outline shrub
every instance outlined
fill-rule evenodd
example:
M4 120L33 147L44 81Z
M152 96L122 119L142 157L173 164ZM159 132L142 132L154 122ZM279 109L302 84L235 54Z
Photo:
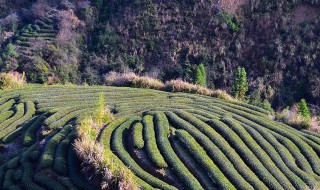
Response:
M137 75L133 73L129 73L121 74L114 72L109 72L105 77L105 82L107 85L118 86L127 86L141 88L160 89L163 87L163 83L157 80L150 77L146 77L138 76Z
M262 152L266 151L270 156L270 160L268 157L267 157L263 159L265 163L272 163L271 158L272 159L279 169L286 175L293 185L295 185L295 188L300 189L304 189L306 188L306 184L294 173L290 170L282 160L281 158L274 149L274 148L267 143L260 143L260 146L258 146L258 142L253 139L249 133L242 128L240 124L239 124L233 120L228 118L224 118L221 120L225 123L238 134L240 138L244 140L248 146L254 152L259 151L257 152Z
M313 173L311 167L303 156L302 154L296 154L300 151L297 149L292 151L294 144L288 140L284 138L279 137L280 141L279 141L270 133L265 129L251 122L250 126L245 124L239 125L235 128L234 126L230 125L228 126L234 129L239 135L241 131L246 130L265 151L268 152L272 159L276 160L278 164L284 165L278 162L283 161L288 167L292 171L298 176L307 184L313 189L316 189L317 185L317 181L314 178L310 177L308 173ZM298 164L301 168L296 167ZM245 131L240 134L245 134ZM223 117L223 122L225 119Z
M0 114L0 123L1 123L8 119L13 115L14 115L14 112L10 110L11 111L7 111Z
M45 119L45 116L43 115L39 117L38 117L36 121L33 123L32 124L25 132L23 138L23 145L26 146L30 146L36 142L37 134L37 132L41 125Z
M27 101L24 105L24 114L23 116L23 111L20 112L21 114L19 118L17 113L15 116L17 118L5 128L1 131L0 138L2 138L13 132L20 127L24 127L22 124L30 119L35 113L35 106L33 102L31 101ZM13 136L13 137L23 131L21 130L17 130L16 132L12 134ZM8 141L12 140L12 136L11 138L7 139ZM20 128L24 130L26 128ZM14 118L13 116L12 118Z
M150 115L145 115L142 121L143 126L143 132L145 141L146 149L147 152L149 157L152 161L154 163L159 167L161 168L165 167L169 167L168 166L160 152L157 145L154 126L153 119L154 118Z
M294 129L290 130L290 131L280 123L274 122L274 121L259 117L254 117L251 115L245 112L229 108L228 107L228 111L232 112L232 116L236 118L236 117L242 119L243 117L254 122L279 134L289 139L296 144L296 145L307 159L312 167L315 173L320 174L320 160L316 153L317 149L315 149L315 150L304 141L298 136L297 135Z
M0 111L2 112L7 110L11 108L15 102L15 100L13 99L11 99L9 100L0 106Z
M14 174L14 180L17 182L21 180L22 178L23 173L22 170L18 169L20 170L16 170Z
M234 101L234 99L224 91L218 90L212 90L198 84L193 84L179 80L173 80L163 83L159 80L148 77L144 77L138 76L133 73L122 74L111 72L105 76L105 84L113 86L122 86L142 88L147 88L160 90L172 92L184 92L198 94L215 97L232 101ZM204 69L199 69L202 70Z
M169 122L165 114L163 113L156 113L154 116L156 134L157 136L157 141L160 150L166 160L168 164L177 174L177 175L186 186L187 187L191 189L203 189L199 182L188 170L180 160L172 148L168 139L169 132Z
M133 135L133 143L135 147L141 149L143 148L145 143L143 137L143 125L139 122L140 123L136 123L133 127L132 131Z
M94 190L95 188L94 189L93 185L89 184L87 181L81 174L79 161L72 147L73 146L70 146L68 151L68 155L67 159L68 163L69 176L72 182L80 189L90 190Z
M44 187L49 190L55 190L57 189L62 190L66 190L66 188L58 182L55 180L51 178L47 177L47 175L43 173L37 173L36 175L35 173L34 179L36 183Z
M309 129L311 124L310 125L310 121L307 121L302 115L298 113L298 109L297 111L296 106L294 106L290 109L288 105L286 108L279 112L276 112L276 118L277 120L285 123L297 129Z
M215 180L219 187L219 188L224 189L236 189L225 176L221 171L208 156L206 152L189 133L183 130L176 130L175 133L177 136L185 145L198 161L205 169L211 178Z
M171 92L182 92L198 94L203 95L210 96L227 100L234 101L235 101L234 98L233 98L224 91L218 90L211 90L202 86L189 83L185 82L181 80L172 80L166 82L163 88L163 90Z
M189 152L188 148L184 146L183 145L177 138L173 138L173 139L171 142L171 144L174 150L177 154L178 156L188 169L188 170L192 172L192 173L199 181L204 188L205 189L214 189L217 187L215 183L214 183L212 179L203 168L200 164L194 157L191 152Z
M172 189L170 190L177 189L172 186L165 183L159 179L146 172L137 164L126 150L124 146L123 138L122 137L124 130L129 129L132 123L141 119L140 117L134 117L121 124L113 133L113 135L111 141L111 145L116 154L119 158L124 163L139 177L143 180L147 182L151 185L157 188L164 189Z
M71 125L67 125L58 133L50 139L48 143L47 143L43 152L41 158L39 162L39 167L42 168L47 168L52 166L54 159L56 149L57 145L61 142L63 138L65 138L72 128L72 126Z
M75 131L71 131L68 135L63 141L58 144L55 154L55 157L53 167L55 170L61 174L66 175L68 174L67 158L68 152L69 147L72 147L71 144L76 137L76 135Z
M181 111L177 112L177 114L170 112L166 112L166 114L173 125L178 127L190 133L205 150L213 161L217 165L233 184L237 184L237 187L241 187L243 189L251 189L253 186L257 189L265 189L267 188L243 161L233 148L216 132L208 125L202 122L191 115ZM249 186L252 185L252 187Z
M0 89L5 90L21 88L26 84L26 78L24 73L21 74L17 72L10 72L8 73L1 73L0 76Z

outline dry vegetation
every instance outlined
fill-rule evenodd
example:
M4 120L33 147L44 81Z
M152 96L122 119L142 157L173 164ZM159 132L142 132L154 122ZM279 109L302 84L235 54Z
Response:
M118 189L128 189L135 190L139 189L136 183L132 178L133 174L128 168L125 168L113 161L112 156L108 155L111 153L105 152L103 147L96 139L98 136L99 131L103 128L104 124L109 123L115 119L109 109L105 105L104 98L102 93L99 98L99 102L98 107L90 117L85 118L77 128L77 133L79 137L74 143L75 150L79 157L82 161L85 167L85 171L95 171L94 175L100 177L101 184L100 185L101 189L112 189L112 187L116 187Z
M234 98L227 94L227 92L220 90L214 90L203 87L201 85L193 84L180 80L182 79L172 80L168 81L164 83L156 79L150 77L144 76L139 76L133 73L126 73L122 74L114 72L111 72L105 76L105 81L106 85L117 86L124 86L142 88L146 88L166 91L171 92L183 92L204 95L219 98L232 101L236 101Z
M10 72L8 73L0 73L0 89L5 90L20 88L22 88L26 83L26 78L24 73L21 74L17 72Z

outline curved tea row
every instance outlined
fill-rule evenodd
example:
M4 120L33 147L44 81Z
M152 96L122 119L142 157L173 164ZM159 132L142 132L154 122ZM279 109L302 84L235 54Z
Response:
M227 111L217 107L206 111L199 109L195 115L192 110L154 111L147 111L138 116L134 116L119 123L106 128L102 133L101 142L104 146L106 151L114 153L121 162L133 171L135 175L143 181L140 185L146 188L150 185L155 188L164 189L305 189L309 188L314 189L319 188L319 172L318 168L320 163L319 150L320 145L319 138L315 135L293 130L271 120L240 111L236 114L236 110Z

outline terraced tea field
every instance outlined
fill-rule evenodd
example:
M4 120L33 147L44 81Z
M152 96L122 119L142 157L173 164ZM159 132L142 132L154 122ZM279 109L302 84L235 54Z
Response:
M267 111L244 103L230 102L219 99L199 95L180 93L173 93L144 89L109 87L55 86L27 86L23 90L2 91L0 95L0 154L2 158L0 162L0 189L50 189L54 190L67 189L99 189L97 182L94 178L89 182L90 175L81 173L80 160L76 157L72 144L75 139L77 125L84 117L95 109L99 98L99 94L103 93L107 104L117 119L105 126L97 139L103 146L105 153L120 165L127 167L135 174L134 180L144 189L276 189L319 189L320 171L320 135L312 132L295 130L283 124L270 119Z

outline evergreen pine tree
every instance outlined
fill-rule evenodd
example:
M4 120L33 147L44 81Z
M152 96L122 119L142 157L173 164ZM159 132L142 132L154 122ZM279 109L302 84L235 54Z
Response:
M184 66L184 80L186 80L188 82L192 82L192 73L191 64L187 56Z
M309 110L305 99L301 99L301 100L299 104L299 112L301 116L303 116L306 121L310 121L311 119Z
M248 87L247 76L246 72L244 68L238 67L236 73L233 88L233 96L237 98L237 99L244 100L246 96L245 95L248 90Z
M197 69L196 76L196 84L198 84L202 86L206 87L206 70L203 64L200 64Z

